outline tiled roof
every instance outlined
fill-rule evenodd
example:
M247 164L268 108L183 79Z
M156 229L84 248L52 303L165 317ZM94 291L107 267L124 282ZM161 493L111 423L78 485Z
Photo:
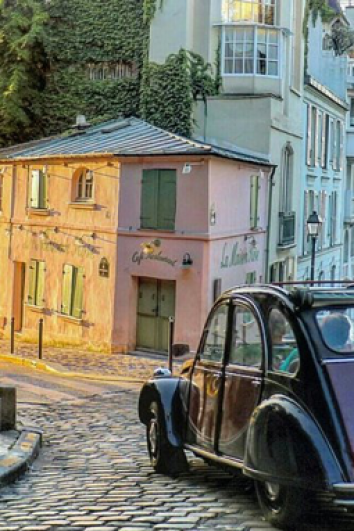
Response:
M32 143L23 144L6 149L0 150L0 160L30 160L79 156L100 155L106 154L121 157L156 156L187 155L208 155L265 165L271 165L268 158L263 154L251 153L236 147L230 149L189 139L163 130L136 118L114 120L82 130L74 131L70 134L48 138Z

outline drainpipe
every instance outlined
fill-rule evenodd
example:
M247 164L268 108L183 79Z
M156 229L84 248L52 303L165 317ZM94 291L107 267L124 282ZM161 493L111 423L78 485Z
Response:
M268 200L268 218L267 237L267 241L265 253L265 282L268 283L269 281L269 265L270 235L272 208L273 189L274 185L274 177L277 166L274 166L269 176Z

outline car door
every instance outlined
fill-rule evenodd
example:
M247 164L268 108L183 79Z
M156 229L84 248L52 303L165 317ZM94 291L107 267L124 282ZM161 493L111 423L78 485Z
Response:
M259 313L256 307L248 301L236 300L233 306L230 348L226 359L224 387L223 389L220 428L218 443L218 453L243 461L247 432L251 417L255 408L260 401L265 359L265 336Z
M187 443L195 445L210 451L214 451L220 392L222 387L223 364L227 339L230 305L228 300L218 305L210 315L205 328L200 348L197 354L192 374L189 401L189 412L186 439Z

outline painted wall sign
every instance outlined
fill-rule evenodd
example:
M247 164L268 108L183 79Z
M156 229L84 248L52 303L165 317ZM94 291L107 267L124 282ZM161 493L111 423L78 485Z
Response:
M233 244L231 252L232 253L228 252L228 245L230 244L225 243L223 249L221 264L221 268L226 268L235 267L246 264L251 263L257 262L259 259L259 255L260 253L258 249L254 248L249 249L245 248L239 249L239 243Z
M138 252L138 251L133 254L132 258L132 262L137 264L140 265L143 260L154 260L166 263L174 268L178 261L179 260L174 260L168 257L164 256L163 256L161 250L159 253L155 254L146 254L142 251Z

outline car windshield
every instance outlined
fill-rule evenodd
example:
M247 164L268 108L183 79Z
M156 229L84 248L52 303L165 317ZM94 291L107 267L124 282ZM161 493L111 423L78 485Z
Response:
M349 307L345 308L338 308L324 309L317 312L316 315L317 322L324 342L328 348L337 353L349 355L354 355L354 307Z

